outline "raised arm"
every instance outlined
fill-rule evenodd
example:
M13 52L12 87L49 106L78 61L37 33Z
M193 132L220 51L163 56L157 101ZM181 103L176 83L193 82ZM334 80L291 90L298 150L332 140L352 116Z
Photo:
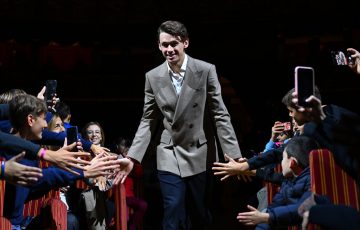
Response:
M25 152L23 152L19 154L6 161L2 161L1 164L1 173L0 173L6 181L13 184L27 186L32 184L38 181L39 178L43 176L42 174L42 170L40 168L27 166L19 163L17 162L19 161L25 156Z

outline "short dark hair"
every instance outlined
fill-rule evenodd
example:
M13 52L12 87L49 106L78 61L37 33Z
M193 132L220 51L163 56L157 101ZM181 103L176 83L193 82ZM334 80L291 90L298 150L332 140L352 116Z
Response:
M63 122L68 116L69 115L71 115L71 111L69 105L68 105L65 103L60 101L55 104L55 109L56 113L60 118Z
M19 131L19 129L23 128L27 120L27 116L30 114L34 115L36 117L40 116L42 114L47 112L47 107L44 101L39 99L32 95L26 94L22 94L24 95L18 95L13 98L9 103L9 116L11 124L15 130Z
M282 99L282 103L286 106L293 108L296 108L296 106L292 101L292 97L293 99L292 93L295 92L295 88L293 88L287 92ZM317 86L315 86L314 91L315 91L314 96L319 99L321 100L321 95L319 90Z
M312 138L305 136L301 135L303 136L296 136L290 139L285 148L285 150L287 153L288 157L294 157L298 162L299 167L303 168L303 169L309 166L309 153L313 150L320 148L318 143Z
M3 104L8 104L15 96L25 94L27 93L22 89L13 88L15 89L11 89L1 94L0 95L0 103Z
M173 36L179 36L181 39L183 41L187 39L188 39L188 32L184 24L178 21L165 21L159 26L158 31L158 38L160 35L160 33L164 32L169 34Z
M126 148L130 148L132 143L132 140L122 136L118 136L113 142L112 144L113 152L115 152L115 153L123 155L123 152L120 152L120 146L122 146Z

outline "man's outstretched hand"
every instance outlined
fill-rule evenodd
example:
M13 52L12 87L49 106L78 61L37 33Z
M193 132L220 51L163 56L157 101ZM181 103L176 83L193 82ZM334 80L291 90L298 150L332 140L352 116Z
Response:
M116 173L115 171L114 177L115 177L113 182L115 185L119 183L119 182L124 183L124 182L126 178L129 174L133 168L134 164L132 161L127 158L122 158L117 160L121 161L119 162L120 166L120 171L119 169Z
M249 166L247 162L241 159L237 161L226 154L224 154L225 160L228 162L224 163L218 162L214 162L214 167L213 165L212 169L214 172L215 170L214 175L221 176L221 181L225 180L226 179L231 176L235 176L240 174L243 173L249 169Z

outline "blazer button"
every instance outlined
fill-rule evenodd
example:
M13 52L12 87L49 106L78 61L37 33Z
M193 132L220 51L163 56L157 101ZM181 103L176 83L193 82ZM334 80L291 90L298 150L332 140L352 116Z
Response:
M199 104L195 103L194 102L193 107L197 107L198 105Z
M193 124L191 124L190 123L189 128L193 128Z

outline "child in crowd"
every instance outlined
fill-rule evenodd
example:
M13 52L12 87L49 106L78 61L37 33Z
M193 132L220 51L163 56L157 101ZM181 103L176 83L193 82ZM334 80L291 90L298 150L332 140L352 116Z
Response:
M310 188L309 154L311 150L317 149L318 145L316 141L306 136L298 136L291 139L288 143L283 152L283 158L281 164L282 168L282 172L286 179L282 184L279 192L274 196L273 201L269 206L265 212L261 212L248 204L249 212L243 212L238 214L237 219L242 223L246 225L257 225L257 229L270 229L275 226L283 226L300 225L302 220L301 216L298 213L298 208L303 201L311 195Z

